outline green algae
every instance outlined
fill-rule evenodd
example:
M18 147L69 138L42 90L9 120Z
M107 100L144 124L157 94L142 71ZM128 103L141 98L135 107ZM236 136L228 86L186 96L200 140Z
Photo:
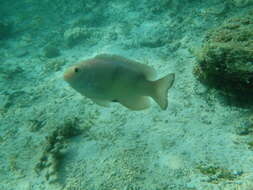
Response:
M251 96L253 89L253 13L248 13L248 14L230 19L223 23L222 25L210 30L207 34L205 38L201 49L197 53L197 64L195 68L194 72L198 79L206 84L213 86L227 93L239 95L243 93L247 96Z
M45 178L51 183L53 183L57 181L59 177L58 172L65 154L66 145L66 141L72 137L73 137L77 136L81 134L81 131L79 127L79 121L76 117L72 120L67 120L61 125L56 128L50 135L46 137L46 144L44 150L39 159L39 160L36 165L35 168L36 173L40 174L44 169L45 171Z
M236 179L240 174L241 176L241 172L237 173L238 172L233 173L231 170L217 166L213 165L200 165L196 167L202 174L209 177L209 180L207 180L211 183L220 183L222 181L232 181Z

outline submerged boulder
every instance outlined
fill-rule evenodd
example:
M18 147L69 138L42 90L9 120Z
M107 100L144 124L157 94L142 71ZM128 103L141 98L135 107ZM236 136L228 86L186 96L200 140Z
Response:
M201 48L197 53L197 64L194 72L201 81L220 89L229 94L236 95L240 95L249 96L253 97L253 27L253 12L252 12L245 15L238 17L233 18L226 21L220 26L209 31L207 34L203 44Z
M47 45L44 49L43 48L44 52L45 57L49 58L53 58L58 56L60 55L60 51L57 47L57 46L53 44L51 44Z
M12 31L12 27L11 23L4 22L0 22L0 40L6 39L7 38L11 35Z

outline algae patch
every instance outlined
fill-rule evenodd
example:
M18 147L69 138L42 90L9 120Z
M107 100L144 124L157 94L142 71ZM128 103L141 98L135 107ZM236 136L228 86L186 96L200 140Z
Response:
M203 82L207 84L215 87L229 94L237 95L241 96L241 94L252 97L253 87L253 13L249 13L239 17L235 17L226 21L220 26L209 31L206 36L201 49L197 53L197 64L194 71L195 75Z
M218 166L210 165L201 165L197 166L197 168L202 174L209 177L208 182L218 184L216 183L220 183L222 181L232 181L234 180L241 175L242 175L242 172L235 172L228 169L223 168Z
M35 170L37 174L41 174L43 173L46 179L51 183L55 182L57 181L59 177L58 175L58 171L62 163L62 161L64 157L66 149L67 141L70 138L81 134L81 132L79 128L79 122L78 118L73 120L67 120L63 125L56 128L50 135L46 137L46 145L43 152L40 157L38 162L35 167Z

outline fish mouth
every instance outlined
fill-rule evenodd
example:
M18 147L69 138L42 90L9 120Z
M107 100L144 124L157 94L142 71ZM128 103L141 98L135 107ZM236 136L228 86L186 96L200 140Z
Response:
M64 77L63 77L65 81L68 81L71 77L71 73L69 72L65 72L64 75Z

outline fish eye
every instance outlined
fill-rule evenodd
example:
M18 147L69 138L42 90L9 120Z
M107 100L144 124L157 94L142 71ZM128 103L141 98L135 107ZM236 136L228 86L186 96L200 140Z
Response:
M79 70L76 66L76 68L74 68L74 72L77 73L79 72Z

